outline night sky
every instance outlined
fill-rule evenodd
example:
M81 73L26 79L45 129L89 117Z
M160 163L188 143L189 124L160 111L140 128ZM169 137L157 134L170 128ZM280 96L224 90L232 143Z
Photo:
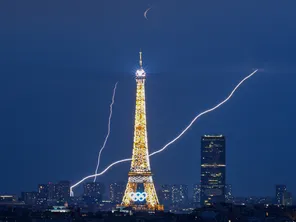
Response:
M200 137L204 134L225 134L227 142L227 182L232 184L234 196L257 195L275 195L275 184L286 184L288 189L296 194L295 166L296 146L295 140L296 128L296 86L296 0L230 0L221 1L185 0L102 0L22 1L11 0L0 2L0 99L1 103L0 116L0 193L16 193L38 189L36 184L64 180L76 181L94 172L98 153L106 135L110 101L114 84L119 80L110 139L102 155L101 169L113 161L131 156L132 148L136 83L134 79L134 73L138 66L138 51L142 48L145 68L148 76L146 86L148 134L150 152L159 149L177 135L198 113L215 105L227 96L238 82L256 68L260 68L260 72L244 83L231 100L221 108L203 117L177 142L162 153L150 158L156 186L166 183L192 184L200 181ZM116 166L97 180L106 183L127 180L129 162ZM148 13L148 22L142 14L149 7L153 7Z

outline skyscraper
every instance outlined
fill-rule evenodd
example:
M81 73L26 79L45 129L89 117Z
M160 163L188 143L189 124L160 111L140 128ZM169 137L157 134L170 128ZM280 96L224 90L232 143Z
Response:
M188 186L186 185L181 184L177 185L173 185L172 188L172 201L173 205L183 205L187 203L188 203Z
M225 145L225 137L222 135L204 135L201 139L201 205L210 205L214 203L225 202L225 174L226 168Z
M201 189L201 185L199 184L194 184L193 187L193 200L194 206L199 206L200 202Z
M286 185L276 185L276 204L280 205L284 205L284 196L287 191Z
M122 182L118 182L110 184L110 199L113 204L117 204L121 203L124 193L125 189L125 184Z

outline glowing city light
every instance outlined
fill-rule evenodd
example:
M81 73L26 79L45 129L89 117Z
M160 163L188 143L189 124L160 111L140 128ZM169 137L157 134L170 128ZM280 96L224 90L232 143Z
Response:
M213 111L218 108L229 100L233 95L236 91L241 85L243 83L248 79L254 75L258 70L257 68L256 70L247 76L242 80L239 82L226 99L225 99L214 107L202 112L196 116L184 130L176 137L168 143L162 148L150 154L149 156L152 156L163 151L170 145L179 139L192 125L197 119L206 114ZM124 159L114 162L111 164L101 172L97 174L91 175L88 176L82 179L70 187L70 190L73 196L73 191L72 193L73 188L74 188L86 180L90 178L91 178L102 175L107 171L113 166L120 163L127 162L133 160L130 158L126 158L128 159Z
M105 147L109 137L111 129L111 120L112 116L113 106L115 100L115 96L118 82L116 82L113 90L112 100L110 106L110 111L108 123L108 127L107 134L105 138L104 142L99 152L97 164L95 172L96 175L97 173L99 168L101 155L102 152ZM94 179L94 183L95 182L97 177L95 175Z
M146 74L144 70L142 69L138 69L136 72L136 76L139 77L145 77Z

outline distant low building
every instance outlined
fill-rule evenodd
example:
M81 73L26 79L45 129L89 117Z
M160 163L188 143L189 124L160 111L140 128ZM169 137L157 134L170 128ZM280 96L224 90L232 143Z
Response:
M231 203L233 199L232 192L232 185L230 184L226 184L225 187L225 201L229 203Z
M0 195L0 202L16 202L17 200L17 196L15 195L8 195L4 194L6 195Z
M164 205L165 209L169 209L169 208L172 203L172 185L171 185L166 184L161 186L161 189L159 194L160 202Z
M3 206L14 206L25 205L25 203L21 201L19 201L17 196L15 195L10 195L6 194L4 195L0 195L0 205Z
M284 206L292 206L293 204L292 193L290 192L285 192L284 197Z
M23 200L25 204L33 206L36 204L38 195L38 192L22 192L21 195L22 202Z

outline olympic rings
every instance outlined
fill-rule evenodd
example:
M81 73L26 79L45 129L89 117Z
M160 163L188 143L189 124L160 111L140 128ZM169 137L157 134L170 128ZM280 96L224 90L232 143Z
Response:
M136 192L132 192L129 194L131 199L134 201L138 201L142 202L143 201L147 198L147 193L145 192L140 193L142 192L138 192L134 193Z

